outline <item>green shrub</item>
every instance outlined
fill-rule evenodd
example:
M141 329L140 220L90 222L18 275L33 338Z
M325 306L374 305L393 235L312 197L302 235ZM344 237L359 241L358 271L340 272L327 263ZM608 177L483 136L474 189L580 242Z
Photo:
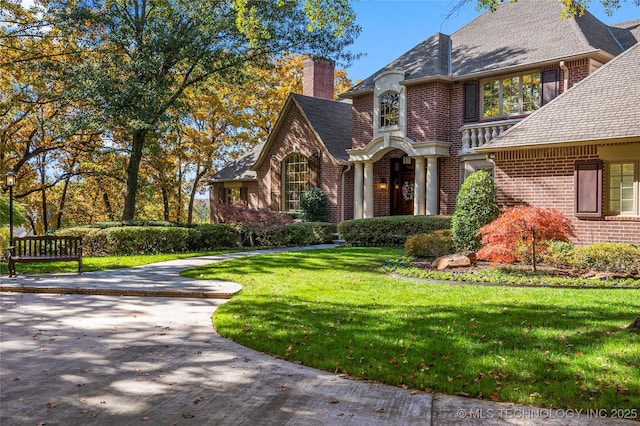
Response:
M484 170L478 170L470 175L463 183L457 196L454 214L451 221L452 241L456 250L472 250L476 251L481 248L480 237L476 235L480 228L490 223L498 217L499 211L497 203L495 186L491 174Z
M107 235L107 253L112 254L130 255L133 254L151 254L162 253L185 252L189 250L189 241L198 238L198 232L192 229L175 227L154 227L150 226L144 227L129 226L117 228L108 228L104 230Z
M331 243L335 238L335 234L337 231L337 225L325 222L304 222L300 223L294 223L287 225L287 244L293 246L299 246Z
M302 213L302 219L307 222L326 222L328 217L328 203L326 195L320 188L313 187L302 193L300 200L300 206Z
M627 272L634 274L640 273L640 246L626 243L597 243L592 245L576 247L575 260L576 264L591 268Z
M138 227L183 227L179 223L167 221L155 220L130 220L126 221L121 221L99 222L91 224L80 226L80 228L98 228L102 229L118 227L129 227L133 226Z
M451 236L451 232L448 228L430 233L412 235L407 238L404 246L406 254L413 257L433 259L453 253L453 246Z
M107 250L107 233L102 229L78 227L74 228L68 228L59 230L55 232L55 235L60 236L69 236L82 237L83 256L102 256L110 254Z
M357 246L404 246L406 240L409 235L428 233L442 229L449 229L451 218L447 216L389 216L376 218L350 220L342 222L338 225L338 230L340 237L344 240L346 245Z
M4 227L0 227L0 259L4 259L5 252L9 247L9 229Z
M191 242L190 247L196 250L206 250L237 247L239 244L239 236L237 230L233 227L227 224L199 224L193 228L199 233L196 239Z
M572 243L560 241L550 241L547 247L547 250L542 253L544 253L542 258L543 262L553 265L560 266L576 266L576 262L575 258L576 248Z

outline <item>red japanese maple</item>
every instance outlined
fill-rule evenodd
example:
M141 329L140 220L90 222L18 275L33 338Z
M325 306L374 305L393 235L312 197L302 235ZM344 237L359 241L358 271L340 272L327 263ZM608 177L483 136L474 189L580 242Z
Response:
M572 223L557 210L530 206L515 206L502 212L496 220L481 228L478 232L482 239L483 246L478 253L478 258L498 263L511 263L519 260L523 260L524 254L518 250L523 245L533 261L533 270L536 270L536 247L540 248L540 243L552 240L563 241L569 241L570 237L575 235Z

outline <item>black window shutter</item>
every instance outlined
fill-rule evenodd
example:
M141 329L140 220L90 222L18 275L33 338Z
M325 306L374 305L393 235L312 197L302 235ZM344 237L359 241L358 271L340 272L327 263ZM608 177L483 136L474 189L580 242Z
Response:
M243 203L248 203L248 188L246 188L242 187L241 189L240 187L240 198Z
M219 202L222 203L227 203L226 194L226 192L224 186L221 186L219 189ZM223 183L222 185L224 185Z
M541 105L545 105L556 97L557 97L559 93L559 89L558 70L556 69L543 71L541 74L542 94Z
M464 83L464 112L463 121L478 121L478 82L473 82L471 83Z
M587 161L577 161L575 164L575 209L576 217L591 218L597 218L602 217L602 207L603 201L602 197L603 179L603 169L601 160L591 160Z

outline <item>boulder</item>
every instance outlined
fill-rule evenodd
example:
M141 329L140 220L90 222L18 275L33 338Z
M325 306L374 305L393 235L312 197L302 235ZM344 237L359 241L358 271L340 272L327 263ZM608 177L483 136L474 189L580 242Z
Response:
M476 256L475 252L468 251L466 252L458 253L451 255L443 256L438 258L432 263L432 267L438 270L441 270L459 267L468 267L473 265L476 261Z

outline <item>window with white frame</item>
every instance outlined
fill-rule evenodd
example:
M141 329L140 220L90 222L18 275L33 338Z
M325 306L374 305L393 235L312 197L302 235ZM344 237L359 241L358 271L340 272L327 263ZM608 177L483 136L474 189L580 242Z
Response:
M487 80L483 82L482 91L483 100L482 101L483 110L482 114L483 118L525 114L540 109L541 101L541 81L539 72L532 73L497 79Z
M285 211L300 211L300 197L309 187L308 159L303 154L295 153L285 159L283 167L284 177L284 207Z
M400 99L399 93L395 92L387 92L380 97L380 127L384 127L397 126L399 123Z
M640 215L640 178L639 180L640 161L630 161L628 162L613 162L609 163L607 168L608 194L608 213L614 215L624 215L635 216Z

